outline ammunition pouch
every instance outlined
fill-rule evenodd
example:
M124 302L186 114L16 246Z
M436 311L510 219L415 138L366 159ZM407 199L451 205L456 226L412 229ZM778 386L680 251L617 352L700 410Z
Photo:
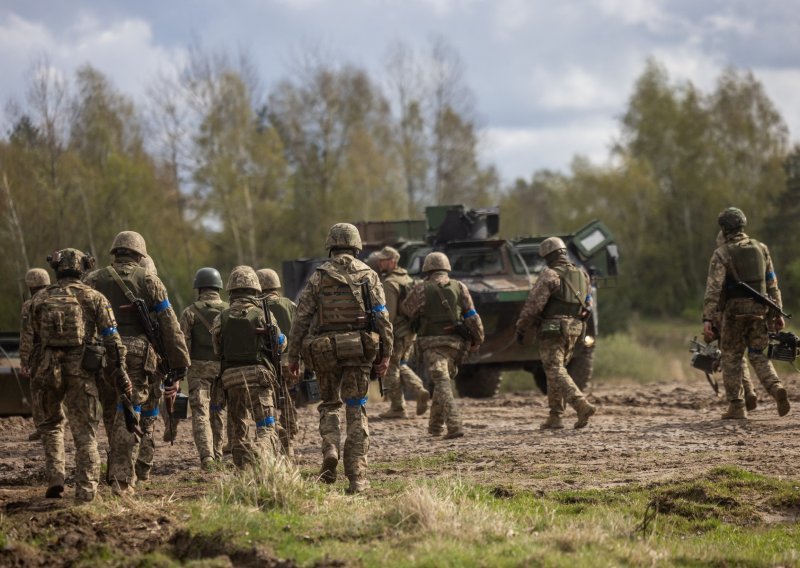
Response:
M88 372L94 374L101 370L104 366L104 358L106 350L105 346L99 343L92 342L85 344L82 359L82 368Z
M556 319L546 319L542 321L540 328L540 335L547 338L563 335L563 327L562 323L566 320Z
M188 395L182 393L178 393L174 401L173 406L172 413L170 418L174 419L183 420L188 418L189 399Z
M372 364L378 352L379 340L377 333L364 331L351 331L341 333L329 334L305 339L303 345L303 359L310 362L315 372L332 372L342 366L367 366Z

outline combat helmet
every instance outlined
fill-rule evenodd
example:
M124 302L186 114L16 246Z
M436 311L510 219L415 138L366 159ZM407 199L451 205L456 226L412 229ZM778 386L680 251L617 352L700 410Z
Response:
M439 270L450 271L451 267L448 257L444 253L438 252L430 252L425 258L423 264L422 271L426 273Z
M362 241L358 230L354 225L347 223L337 223L330 228L325 243L325 248L329 251L336 248L347 249L354 249L360 252L362 249Z
M150 256L145 256L140 259L139 264L148 271L155 275L159 275L158 274L157 268L154 262Z
M78 249L68 248L53 253L47 257L47 261L56 273L57 276L79 276L94 267L94 258L90 255L84 253Z
M266 291L279 289L281 286L280 278L275 270L268 268L261 269L256 272L261 286L262 291Z
M390 246L384 246L377 254L377 258L380 260L399 260L401 255L396 249Z
M198 269L195 275L192 288L196 289L207 288L214 288L219 290L223 288L223 284L221 276L218 270L212 267L204 267L199 269Z
M115 254L116 249L127 249L143 256L147 256L146 244L144 238L138 233L134 231L122 231L116 235L112 244L110 251L111 254Z
M234 268L229 277L226 289L229 293L235 290L244 289L254 290L260 293L262 290L258 277L254 269L248 266L241 265Z
M555 252L562 250L566 250L566 245L562 239L558 237L549 237L540 243L539 250L540 256L545 257Z
M46 270L39 268L31 268L25 275L25 284L29 289L46 287L51 284L49 275Z
M718 225L722 228L723 232L727 234L742 228L747 225L747 220L743 211L735 207L728 207L719 214L718 219Z

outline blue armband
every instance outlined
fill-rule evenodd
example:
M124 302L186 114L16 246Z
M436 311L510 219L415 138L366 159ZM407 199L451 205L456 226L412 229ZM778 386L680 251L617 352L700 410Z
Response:
M138 414L141 413L141 406L134 406L133 408L134 412ZM124 406L121 404L117 404L117 411L121 412L124 411Z
M471 309L465 313L463 317L466 319L469 318L479 315L475 309Z
M159 409L160 408L156 407L150 410L141 412L141 416L144 418L153 417L157 417L159 414Z
M159 313L163 312L171 306L169 301L167 297L163 301L156 304L152 308L154 312Z
M109 327L105 328L101 331L101 336L106 337L111 336L117 333L117 328L112 326L113 327Z
M768 272L765 274L765 278L767 282L770 282L776 280L776 276L775 272Z
M283 346L285 344L286 340L286 338L284 334L282 332L279 336L278 341L279 345Z
M354 398L345 399L346 406L354 407L365 406L368 400L368 396L360 399Z
M259 428L264 428L272 426L275 422L275 418L272 416L268 416L261 420L256 422L256 427Z
M387 309L385 305L377 305L372 308L372 311L376 313L385 312L387 311Z

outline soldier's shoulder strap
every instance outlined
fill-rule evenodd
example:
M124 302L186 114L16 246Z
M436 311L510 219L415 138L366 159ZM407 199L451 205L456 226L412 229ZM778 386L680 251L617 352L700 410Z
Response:
M134 302L137 298L124 282L112 264L107 267L108 271L118 286L130 302Z
M212 324L208 322L207 318L204 316L197 305L200 302L194 302L190 307L190 308L200 321L205 328L210 332L212 328Z
M730 272L733 277L736 281L741 281L733 259L733 256L730 251L730 247L735 243L727 243L720 247L721 253L721 257L725 266Z
M362 310L366 311L364 300L361 295L360 287L355 283L351 275L342 267L337 263L333 262L329 262L322 265L319 269L328 272L332 271L324 269L327 266L334 271L344 279L361 308Z

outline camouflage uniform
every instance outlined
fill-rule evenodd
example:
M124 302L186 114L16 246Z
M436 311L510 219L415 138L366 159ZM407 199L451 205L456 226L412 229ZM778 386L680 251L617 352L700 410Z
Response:
M230 307L222 311L213 324L211 334L215 353L222 359L222 379L228 406L228 419L232 427L232 456L235 465L240 468L252 463L258 453L277 454L278 442L275 429L274 398L275 373L269 358L263 335L258 334L256 330L265 328L266 323L259 299L254 295L261 291L255 273L250 267L237 267L231 274L228 286L230 294ZM255 442L251 437L251 421L255 423Z
M112 253L115 257L112 264L91 274L87 283L104 294L112 306L122 340L127 349L126 361L128 373L133 386L131 401L140 416L140 426L144 434L142 439L126 429L122 407L118 404L113 426L108 476L116 492L132 492L137 479L144 480L149 478L155 451L153 433L162 392L161 377L157 372L157 355L147 339L135 310L121 307L132 304L128 295L143 299L150 308L150 317L157 318L170 367L182 374L191 363L178 320L169 302L166 289L157 275L140 265L138 255L131 255L112 246ZM116 244L122 235L130 232L122 232L115 240ZM122 286L115 278L115 273L122 281Z
M587 313L591 306L591 287L588 274L568 261L563 241L555 241L557 248L546 256L548 266L543 269L530 291L516 323L517 337L521 339L530 328L534 328L538 336L539 352L547 381L547 392L550 417L541 425L542 429L563 427L561 420L566 404L570 404L579 413L575 428L583 428L596 409L585 400L583 394L566 370L566 364L570 361L576 344L584 335L585 323L580 316Z
M48 483L47 497L61 497L65 478L64 429L64 406L76 449L76 499L90 502L96 494L100 470L100 460L97 447L96 433L99 422L98 393L94 374L83 367L85 345L101 337L109 358L115 362L118 348L123 355L125 349L118 334L112 310L104 296L80 282L78 274L58 272L60 276L57 283L48 287L33 298L30 309L31 325L23 332L23 342L42 345L42 356L39 368L33 380L39 395L37 399L41 420L39 427L43 437ZM66 297L77 299L83 322L81 339L77 321L63 316L64 312L56 314L49 307L51 303ZM59 329L74 338L73 346L54 340L53 329ZM84 255L73 249L67 249L63 252L79 259Z
M772 316L766 307L756 302L741 291L735 284L735 274L742 272L741 277L753 287L769 296L777 305L781 306L781 296L772 261L767 246L752 239L740 229L726 235L726 244L716 249L710 261L703 308L703 320L712 322L718 312L722 314L720 329L721 368L729 408L722 418L746 418L743 384L743 357L746 353L762 385L778 402L779 415L785 415L790 410L786 391L765 352L769 339L769 328ZM743 261L735 262L733 256L752 254L759 271L763 267L763 274L745 274L754 271L745 267Z
M221 460L225 425L223 417L224 393L221 388L214 388L214 383L220 379L220 363L214 352L210 334L214 319L218 313L229 307L227 302L222 301L217 291L205 290L198 295L197 301L183 311L180 320L181 327L191 359L191 366L187 375L189 390L189 398L192 414L192 429L194 441L200 456L201 464L207 464L213 460Z
M30 307L34 296L50 284L49 274L43 269L35 268L26 272L25 281L32 297L24 302L21 309L20 326L20 340L19 353L22 370L30 378L31 392L31 410L35 431L29 436L29 440L39 439L38 425L42 419L38 398L40 394L34 387L34 378L38 370L42 355L42 348L40 344L32 342L33 335L30 333L31 319Z
M448 278L449 261L446 270L427 270L426 281L415 285L401 305L402 311L412 322L419 319L417 346L422 353L424 366L427 370L432 383L433 393L429 419L429 434L440 435L446 423L447 429L446 438L456 438L464 435L459 409L452 392L451 379L456 376L459 361L469 346L464 338L453 331L455 324L463 322L472 336L472 350L484 342L484 333L482 320L476 311L469 291L462 282ZM440 311L445 299L450 313L440 313L433 317L434 311Z
M321 480L332 483L335 479L341 444L339 411L344 398L347 430L343 456L345 474L350 482L350 491L357 492L366 488L367 455L369 444L368 417L365 409L371 369L377 355L379 341L383 341L385 358L391 356L392 340L392 326L386 314L383 288L376 273L350 253L360 249L361 243L356 228L347 224L337 224L331 229L326 246L331 252L331 258L313 273L300 296L289 340L289 364L298 366L302 348L304 361L312 366L317 375L322 401L318 407L320 417L319 430L322 440L323 464ZM367 280L378 326L377 334L367 330L364 302L359 284ZM337 237L337 230L346 231L351 250L337 250L331 246L331 240Z

